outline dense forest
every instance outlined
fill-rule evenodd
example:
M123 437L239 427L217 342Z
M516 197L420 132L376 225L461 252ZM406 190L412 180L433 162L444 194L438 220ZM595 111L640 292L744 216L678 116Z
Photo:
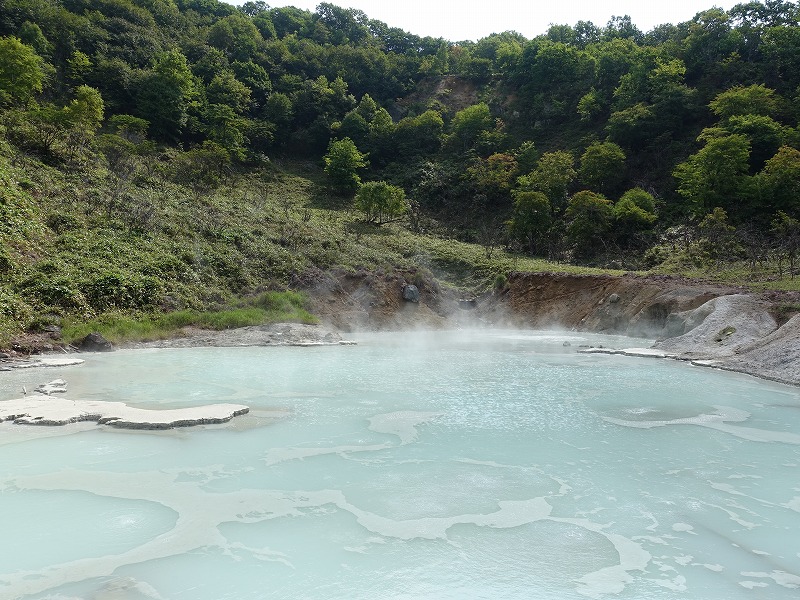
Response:
M208 299L190 286L210 282L205 270L226 277L214 294L251 292L258 280L283 281L304 268L366 263L365 258L346 258L345 238L326 239L316 217L287 201L299 168L318 207L357 207L372 226L401 219L407 229L554 260L635 269L657 268L691 246L691 261L719 261L736 257L756 265L770 259L793 274L800 241L800 5L780 0L741 3L728 11L712 8L683 23L666 24L644 33L626 16L604 24L554 25L533 40L514 32L496 33L474 43L416 36L357 11L322 2L314 12L250 2L237 7L212 0L0 0L0 280L0 313L17 324L28 323L35 315L98 314L111 309L195 305ZM144 246L161 249L157 257L120 257ZM226 214L208 199L223 193ZM89 255L102 257L102 264L78 264Z

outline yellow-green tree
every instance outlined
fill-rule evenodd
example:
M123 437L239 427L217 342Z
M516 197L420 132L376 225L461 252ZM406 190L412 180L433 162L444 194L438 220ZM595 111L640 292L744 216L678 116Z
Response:
M403 189L382 181L365 183L359 189L355 198L355 206L365 214L366 220L379 225L396 219L406 213L408 208L405 198L405 193Z
M33 48L24 44L17 37L1 37L0 42L0 105L13 106L27 106L32 102L36 94L42 91L44 82L43 59L37 54Z

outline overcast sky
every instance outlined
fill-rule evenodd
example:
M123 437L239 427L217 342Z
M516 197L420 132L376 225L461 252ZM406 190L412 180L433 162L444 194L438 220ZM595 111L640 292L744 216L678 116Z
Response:
M530 38L545 32L550 24L564 24L573 25L580 20L590 21L599 26L605 25L612 16L630 15L634 23L645 32L660 24L687 21L699 12L715 6L727 9L746 0L612 0L357 0L330 0L332 4L362 10L370 17L420 36L442 37L451 41L476 40L496 32L514 30ZM286 2L265 0L270 7L293 6L314 11L320 0L297 0ZM241 4L246 0L225 0L237 4Z

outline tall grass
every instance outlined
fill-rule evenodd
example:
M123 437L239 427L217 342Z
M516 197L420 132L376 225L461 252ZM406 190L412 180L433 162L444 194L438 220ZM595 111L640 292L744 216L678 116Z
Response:
M318 319L304 308L307 300L304 294L288 291L286 292L267 292L253 298L243 299L232 308L216 311L202 311L184 310L155 315L145 314L135 317L123 314L109 313L88 321L66 320L62 329L62 337L68 344L84 337L92 332L96 332L113 342L151 341L173 337L180 330L187 327L193 327L212 330L220 330L282 322L317 323Z

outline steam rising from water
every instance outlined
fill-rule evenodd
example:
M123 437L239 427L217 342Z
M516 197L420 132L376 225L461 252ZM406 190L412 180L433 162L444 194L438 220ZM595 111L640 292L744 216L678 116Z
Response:
M483 332L460 335L414 333L363 336L358 347L209 349L133 352L95 357L81 368L58 372L70 385L70 396L122 401L159 408L218 402L250 404L254 413L225 425L153 434L113 431L83 424L72 431L0 424L0 505L4 515L14 515L0 545L0 595L4 598L380 598L705 598L794 598L800 588L800 559L794 533L800 523L800 487L795 476L800 460L800 402L798 390L667 361L575 354L581 344L630 346L630 340L536 332ZM30 372L0 382L0 399L11 396ZM258 412L281 408L286 417L278 422L259 420Z

